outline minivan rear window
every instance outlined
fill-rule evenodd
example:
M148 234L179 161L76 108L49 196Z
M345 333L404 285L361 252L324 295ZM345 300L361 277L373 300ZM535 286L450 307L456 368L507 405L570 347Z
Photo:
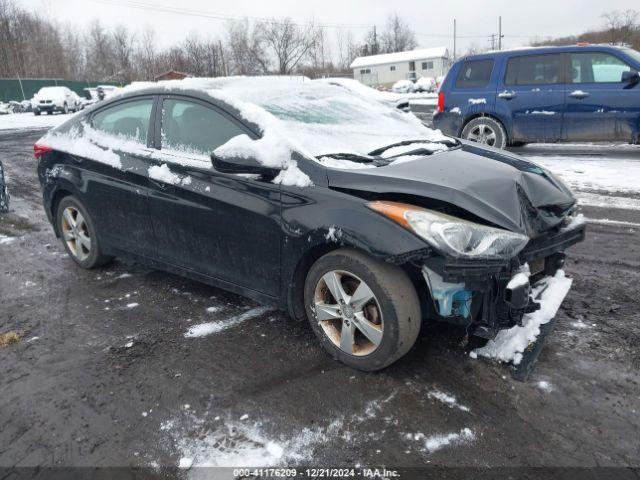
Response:
M562 58L561 54L545 54L543 55L532 55L515 57L508 60L507 68L505 78L504 85L533 85L558 84L563 82L562 73Z
M489 83L494 63L493 59L488 59L486 60L477 60L464 62L459 71L455 84L457 88L479 88L486 87Z

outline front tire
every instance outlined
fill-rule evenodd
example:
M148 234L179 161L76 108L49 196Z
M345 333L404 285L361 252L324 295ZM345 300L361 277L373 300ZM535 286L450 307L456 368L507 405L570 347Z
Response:
M41 115L41 111L37 109L34 110L34 114L35 116L39 116Z
M365 371L375 371L386 367L404 356L416 342L421 326L421 310L417 293L407 274L399 267L387 263L350 248L342 248L323 256L312 266L307 275L304 290L305 309L312 328L324 349L333 357L351 367Z
M507 136L503 126L500 122L490 117L478 117L468 122L463 129L461 136L463 139L496 148L503 149L507 146Z
M73 196L67 196L62 199L58 205L56 212L56 227L68 255L82 268L91 269L107 263L111 258L102 254L99 237L93 220L84 204L77 198Z
M63 105L63 112L64 114L68 114L69 112L69 108L67 103L65 102Z

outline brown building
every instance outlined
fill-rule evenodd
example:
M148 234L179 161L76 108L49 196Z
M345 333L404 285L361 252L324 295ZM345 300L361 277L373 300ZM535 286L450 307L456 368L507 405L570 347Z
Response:
M180 80L190 76L189 74L177 71L172 69L166 72L162 73L158 75L154 78L155 81L170 80Z

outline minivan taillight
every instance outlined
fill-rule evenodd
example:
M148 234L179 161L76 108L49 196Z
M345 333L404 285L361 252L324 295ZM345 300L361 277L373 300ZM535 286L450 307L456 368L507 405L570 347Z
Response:
M43 155L52 151L54 150L51 147L36 143L33 148L34 148L34 156L37 160L38 159L43 156Z
M441 113L444 112L445 104L445 96L443 91L438 92L437 112Z

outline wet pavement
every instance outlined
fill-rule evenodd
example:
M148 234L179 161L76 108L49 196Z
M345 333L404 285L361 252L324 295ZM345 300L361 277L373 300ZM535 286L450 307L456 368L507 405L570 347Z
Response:
M460 344L464 331L444 326L426 326L412 352L391 367L376 373L360 373L335 362L322 351L309 327L273 310L251 310L260 306L241 297L169 274L117 262L93 271L80 270L65 254L44 215L31 147L40 134L29 132L0 133L0 159L4 164L12 197L11 212L0 215L0 332L19 331L22 340L0 349L0 466L85 466L270 465L511 466L640 466L640 226L639 193L625 191L618 196L630 200L631 208L610 208L606 201L583 206L586 216L614 221L589 225L587 241L570 250L566 271L575 281L559 312L557 323L527 384L512 380L508 367L470 358ZM190 326L206 322L220 322L219 331L203 337L184 337ZM640 161L640 150L624 152ZM531 148L529 153L538 156L541 148ZM606 197L608 192L583 192ZM564 146L558 154L571 155Z

